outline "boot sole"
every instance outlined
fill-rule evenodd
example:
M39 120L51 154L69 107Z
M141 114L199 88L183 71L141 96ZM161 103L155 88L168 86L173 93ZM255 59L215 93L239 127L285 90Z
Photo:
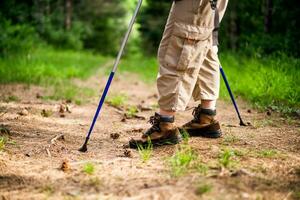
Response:
M180 134L179 135L175 137L175 136L170 138L158 140L152 140L151 143L153 146L154 147L162 146L167 145L174 145L179 144L182 140L182 138ZM148 142L143 143L139 144L135 143L129 143L129 147L133 149L138 149L139 146L143 148L147 148L149 146Z
M197 137L214 138L220 138L222 136L222 132L221 129L217 130L211 130L212 126L200 129L188 129L180 128L180 133L183 134L184 134L184 131L188 133L189 135L189 136L193 137Z

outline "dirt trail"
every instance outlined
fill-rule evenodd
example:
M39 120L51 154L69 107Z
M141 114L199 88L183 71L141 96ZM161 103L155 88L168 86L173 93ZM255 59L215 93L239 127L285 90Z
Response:
M192 170L183 176L173 177L167 164L167 158L173 155L179 145L155 148L149 162L143 163L138 151L132 150L125 157L123 145L127 143L129 137L141 134L141 130L149 126L146 119L155 111L151 110L137 113L141 119L136 118L124 120L119 110L106 104L96 125L93 136L89 144L89 153L82 154L77 151L84 139L97 105L98 97L93 97L89 103L80 106L70 103L68 107L71 113L67 112L60 102L42 100L35 95L45 93L43 88L33 86L29 88L22 85L0 86L1 95L0 110L0 125L3 125L1 135L5 134L4 126L10 130L8 142L0 153L0 199L144 199L266 199L297 199L300 195L300 142L299 121L283 118L273 113L258 113L243 102L239 102L245 121L249 121L254 126L246 127L239 127L232 105L228 102L220 101L218 105L218 116L221 121L224 134L222 138L215 140L200 138L191 138L189 143L202 160L208 167L208 173L204 175ZM114 81L109 96L122 93L129 97L126 104L134 106L155 107L156 103L156 93L155 86L143 83L136 76L127 74L125 79L118 75ZM237 152L234 157L236 164L231 170L219 168L219 155L225 148ZM83 83L91 88L104 87L105 79L98 80L97 75ZM179 125L191 119L191 111L187 111L177 116ZM21 102L4 102L8 95L17 96ZM93 174L87 175L87 163L95 167ZM64 133L64 140L59 138L51 144L50 140L59 135ZM204 193L205 185L209 185L210 191ZM66 161L64 171L60 169L63 161ZM115 139L110 138L113 133L119 133L114 135ZM61 108L65 113L58 113Z

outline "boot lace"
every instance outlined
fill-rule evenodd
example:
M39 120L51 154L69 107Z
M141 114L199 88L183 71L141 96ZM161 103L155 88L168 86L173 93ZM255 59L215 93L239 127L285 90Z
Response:
M154 132L160 132L161 130L159 126L160 122L160 117L158 116L151 116L149 121L148 122L153 126L144 134L148 136L149 136Z
M192 123L199 122L200 121L201 109L201 107L199 106L197 107L193 110L192 114L194 117L195 118L191 121Z

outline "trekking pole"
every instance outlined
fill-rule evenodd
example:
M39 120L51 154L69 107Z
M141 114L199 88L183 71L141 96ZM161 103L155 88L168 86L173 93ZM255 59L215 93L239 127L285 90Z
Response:
M123 53L129 37L136 18L139 11L141 7L142 3L143 0L139 0L135 10L132 18L129 24L129 26L122 43L116 59L112 70L109 77L102 95L100 100L98 106L88 133L86 137L85 141L81 148L80 147L79 151L84 152L88 151L87 150L87 145L90 138L100 112L103 105L113 79L119 63Z
M240 121L240 126L247 126L243 121L241 116L236 102L233 94L230 87L224 71L221 65L220 66L220 70L224 81L230 96L233 104L235 108L237 114Z

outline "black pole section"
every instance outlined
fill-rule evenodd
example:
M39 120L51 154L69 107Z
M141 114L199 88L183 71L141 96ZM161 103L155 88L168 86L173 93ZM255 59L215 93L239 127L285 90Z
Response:
M237 113L238 117L240 121L240 126L247 126L243 121L241 116L236 102L233 94L230 87L224 71L222 67L223 66L220 66L220 70L224 81L230 96L233 104Z

